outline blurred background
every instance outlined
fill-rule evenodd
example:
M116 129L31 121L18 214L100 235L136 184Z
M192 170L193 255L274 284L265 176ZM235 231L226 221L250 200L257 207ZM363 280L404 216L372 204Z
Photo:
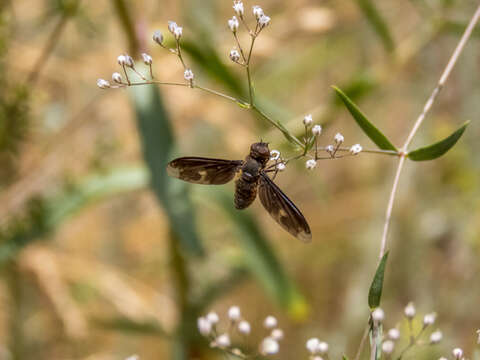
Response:
M238 304L254 329L248 344L252 347L264 335L261 324L266 315L275 315L286 335L278 358L307 357L304 340L315 335L329 342L335 359L344 352L353 359L368 316L367 293L377 262L384 215L396 163L394 158L365 154L352 158L320 162L314 172L306 171L303 160L290 165L275 181L303 211L313 230L313 243L304 245L277 226L258 202L243 212L233 208L233 184L215 187L189 185L166 177L164 164L179 154L244 159L251 143L264 139L287 156L295 153L280 132L249 112L226 100L188 88L141 86L131 89L99 90L95 81L117 71L116 56L126 52L137 58L143 50L152 55L156 79L183 82L183 71L178 59L150 41L155 28L167 33L167 20L174 20L184 28L185 59L201 84L245 99L246 80L241 68L229 62L228 53L235 43L226 25L233 13L231 1L207 0L154 1L4 0L0 3L0 341L0 359L122 359L136 352L142 359L222 359L197 333L196 318L214 308L225 322L227 307ZM348 93L396 145L401 145L440 75L478 2L471 0L354 0L244 1L251 22L250 6L259 4L273 20L258 39L253 58L253 73L257 98L262 109L300 136L302 117L309 112L324 128L320 143L327 146L340 131L349 145L359 143L365 148L374 147L335 98L330 86L335 84ZM401 310L412 299L420 313L435 311L446 340L436 347L424 347L412 353L418 359L437 358L459 345L471 354L475 345L475 330L480 327L479 298L480 215L479 88L480 29L476 30L433 110L415 138L412 149L444 138L466 120L473 120L460 142L445 156L433 162L407 163L401 182L389 238L390 254L382 303L386 313L386 327L405 328Z

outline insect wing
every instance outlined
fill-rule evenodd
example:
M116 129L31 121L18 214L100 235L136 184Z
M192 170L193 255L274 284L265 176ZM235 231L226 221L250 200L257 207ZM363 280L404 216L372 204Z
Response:
M266 174L262 172L260 177L259 196L262 204L277 223L294 236L305 242L310 242L312 237L310 228L303 215L295 205Z
M189 182L197 184L206 184L217 185L224 184L230 181L234 178L236 173L244 162L240 160L227 160L210 158L196 157L182 157L171 161L167 166L167 173L171 176Z

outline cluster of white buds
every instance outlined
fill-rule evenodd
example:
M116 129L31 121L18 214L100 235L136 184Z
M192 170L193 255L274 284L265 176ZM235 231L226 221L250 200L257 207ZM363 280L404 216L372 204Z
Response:
M334 138L335 143L338 145L342 144L344 141L344 137L341 133L337 133Z
M163 46L163 42L164 38L162 32L158 30L154 31L154 32L152 37L155 42L159 45Z
M228 326L228 330L224 332L219 332L219 326L220 318L217 313L211 312L197 319L197 324L200 334L206 337L210 340L210 346L214 348L218 348L228 353L237 355L244 358L248 356L240 349L232 347L232 338L238 334L243 337L251 334L251 326L249 322L243 318L239 306L232 306L227 310ZM259 343L259 352L265 356L277 354L280 348L279 341L283 339L284 335L283 331L277 327L278 322L276 318L272 316L267 316L264 321L263 326L267 329L268 333Z
M311 354L311 358L317 360L321 359L320 355L326 355L328 354L329 346L327 342L321 341L317 338L309 338L306 343L306 347L310 354Z
M303 124L306 126L310 126L313 122L313 118L311 114L308 114L304 116L303 120Z
M317 163L316 160L312 159L310 159L306 161L305 165L308 170L312 170L316 167Z
M152 65L153 61L152 57L148 54L144 53L141 54L143 60L146 65Z
M240 59L240 54L237 49L232 49L230 52L229 56L232 61L236 63L238 63Z
M186 69L184 72L184 76L185 80L189 81L193 81L194 77L194 74L191 69Z
M236 16L233 16L232 18L228 20L228 26L230 30L235 34L239 27L239 22Z
M243 17L244 13L244 7L243 2L239 0L235 0L234 3L233 8L235 12L239 17Z
M132 57L130 55L126 54L125 55L121 55L117 57L117 61L120 66L125 66L133 69L134 67L134 61Z
M177 23L173 21L168 21L168 28L169 30L174 36L177 41L180 39L183 33L183 28L177 25Z
M111 87L111 86L110 82L104 79L98 79L97 82L97 86L101 89L107 89Z

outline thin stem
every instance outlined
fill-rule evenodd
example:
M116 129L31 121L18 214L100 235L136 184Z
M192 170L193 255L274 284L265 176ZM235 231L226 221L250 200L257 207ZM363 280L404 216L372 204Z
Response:
M252 55L254 44L256 39L256 35L252 35L250 47L248 55L246 62L246 68L247 78L249 90L249 102L252 107L254 104L254 100L253 87L251 74L250 69L250 63Z
M243 49L240 43L236 32L233 32L234 37L236 41L238 47L244 63L245 65L247 62L247 60L243 51Z
M354 360L359 360L362 352L364 348L368 335L370 328L370 327L368 324L367 327L366 327L360 343L356 354Z
M400 177L403 167L406 155L408 152L408 147L423 121L437 98L439 93L448 79L449 76L470 37L475 26L478 22L480 17L480 4L471 19L463 35L455 49L443 72L437 85L428 99L421 113L414 124L402 148L400 160L398 164L395 177L387 207L385 220L381 243L379 258L381 259L385 253L387 242L387 236L390 223L393 206Z
M187 68L182 56L180 44L179 40L176 40L176 53L180 60L183 66L184 70L188 69Z
M202 87L198 85L193 85L193 88L196 88L212 94L216 95L235 102L242 105L248 105L243 102L243 101L236 98L219 92L205 87Z

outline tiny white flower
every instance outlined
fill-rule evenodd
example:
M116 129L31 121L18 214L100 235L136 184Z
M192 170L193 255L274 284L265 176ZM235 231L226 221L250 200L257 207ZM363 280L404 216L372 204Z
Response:
M357 144L353 145L350 149L350 153L354 155L356 155L360 153L363 149L361 145L360 144Z
M219 321L219 317L216 312L211 312L207 314L206 319L213 325L218 323Z
M228 316L230 320L235 321L240 320L241 316L241 312L239 307L237 306L233 306L229 308L228 312Z
M306 168L309 170L311 170L315 168L317 164L317 163L314 159L310 159L306 161Z
M237 63L240 59L240 54L236 49L232 49L230 52L229 56L232 61Z
M311 338L307 340L306 345L307 350L312 354L316 354L318 351L318 346L320 342L318 338Z
M232 18L228 20L228 26L233 33L234 33L238 30L239 26L239 22L236 16L233 16Z
M212 329L212 324L208 319L204 317L201 317L197 319L197 326L199 331L201 335L206 336L207 336L211 333Z
M400 332L397 328L393 328L388 331L388 337L392 340L398 340L400 337Z
M332 154L333 154L335 150L333 145L328 145L325 149L326 152Z
M101 89L105 89L110 88L111 85L110 85L109 81L108 81L104 79L98 79L97 82L97 86Z
M194 75L191 69L186 69L184 73L184 76L185 80L190 81L192 81L194 79Z
M453 349L452 353L456 360L457 359L461 359L463 356L463 350L460 348L456 348L454 349Z
M260 25L260 28L263 28L269 25L271 19L270 17L266 15L262 15L258 20L258 24Z
M384 311L380 308L376 308L372 313L371 315L374 322L381 322L384 320L385 316Z
M284 171L286 167L285 163L278 163L276 167L278 171Z
M153 34L152 38L157 44L162 45L163 43L164 38L162 32L158 30L156 30Z
M145 53L140 54L142 55L143 60L146 65L151 65L153 61L153 60L151 56Z
M177 26L174 31L174 35L177 40L179 40L181 37L183 33L183 28L179 26Z
M267 316L264 321L264 326L267 328L273 328L277 326L277 319L275 317L271 316Z
M272 338L276 340L280 340L283 339L284 335L284 332L282 330L277 328L277 329L272 330L271 335Z
M125 57L125 65L128 67L133 68L134 66L134 61L132 57L126 54Z
M439 330L437 330L431 334L430 337L430 343L432 344L436 344L440 342L442 340L443 336L442 332Z
M303 124L306 126L310 126L312 124L313 120L312 116L313 115L309 114L305 116L303 120Z
M120 66L122 66L126 65L126 59L125 55L121 55L117 57L117 61Z
M270 160L278 160L280 157L280 152L277 150L271 150L270 153Z
M321 341L323 342L319 342L318 347L318 352L321 354L326 354L328 351L329 347L328 343Z
M336 144L340 144L344 142L344 136L342 134L338 133L337 133L334 138L334 140Z
M112 75L112 81L116 83L122 84L122 77L120 73L116 72L115 71Z
M257 20L259 20L261 16L265 15L264 14L263 10L260 6L256 5L252 7L252 9L253 13Z
M423 323L424 326L428 326L434 324L436 319L436 313L429 313L424 316Z
M266 337L262 342L260 348L260 352L264 355L273 355L278 353L279 349L279 343L274 339L270 337Z
M222 348L225 348L230 346L231 344L230 338L228 334L223 334L219 336L218 336L215 341L216 345Z
M321 134L322 130L322 129L321 125L314 125L311 131L314 136L319 136Z
M171 33L174 34L175 30L178 26L176 22L172 21L168 21L168 28Z
M404 310L404 314L408 319L412 319L414 316L415 318L416 310L414 305L411 301L405 308Z
M388 355L392 353L394 349L394 345L395 346L394 342L390 340L387 340L382 343L382 351L386 354Z
M233 8L236 14L241 17L244 13L244 6L242 2L243 1L237 0L234 2Z
M242 320L238 325L238 329L240 333L248 335L251 331L251 327L248 321Z

